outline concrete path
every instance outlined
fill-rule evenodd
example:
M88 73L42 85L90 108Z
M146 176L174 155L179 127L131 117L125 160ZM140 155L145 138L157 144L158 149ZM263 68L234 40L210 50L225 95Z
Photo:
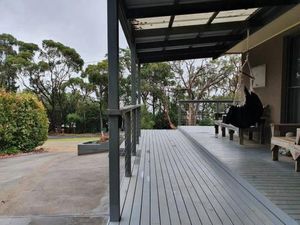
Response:
M35 224L40 225L57 225L62 224L66 225L87 224L106 224L108 216L108 153L82 156L77 156L77 152L70 149L66 152L54 151L56 152L43 153L0 160L0 225L10 224L17 225L31 225Z

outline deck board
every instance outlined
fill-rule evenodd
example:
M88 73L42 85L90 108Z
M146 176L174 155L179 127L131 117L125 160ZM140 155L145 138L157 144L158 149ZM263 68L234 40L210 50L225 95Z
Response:
M123 185L127 185L127 188L121 187L122 191L124 202L122 209L122 217L120 223L109 223L116 224L175 225L183 224L184 225L217 225L221 224L230 225L240 225L297 224L292 219L265 199L262 201L259 193L252 190L253 187L243 181L241 177L237 176L224 168L221 163L204 152L199 151L197 147L178 130L143 130L139 148L139 155L135 159L132 178L124 178ZM290 214L297 215L297 208L293 209L289 209ZM288 203L282 200L283 205ZM295 205L300 204L298 200Z
M234 141L228 140L228 136L224 138L219 135L217 139L215 136L213 127L201 127L181 127L186 134L193 139L210 152L215 157L231 170L236 172L245 179L260 192L262 193L275 204L293 218L300 224L300 173L294 172L294 161L288 157L280 156L278 162L272 161L271 156L271 151L265 146L259 145L252 142L248 142L243 146L239 145L236 136Z

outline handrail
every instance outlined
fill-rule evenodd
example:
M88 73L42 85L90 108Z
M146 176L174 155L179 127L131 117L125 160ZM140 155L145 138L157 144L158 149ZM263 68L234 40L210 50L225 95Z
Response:
M231 100L227 99L229 100L181 100L177 101L181 104L182 103L233 103L234 101L235 100Z
M122 113L126 113L130 111L141 107L143 105L139 104L135 104L137 105L126 105L128 106L121 107L119 111Z
M179 100L178 103L178 126L183 125L181 124L182 120L182 115L181 117L182 111L182 105L187 104L195 104L199 103L206 104L206 103L211 104L215 104L216 106L216 113L220 113L220 105L225 104L230 104L234 103L234 100L228 99L219 99L221 100L215 99L217 100L209 99L206 99L202 100Z
M129 105L122 107L121 108L117 110L118 109L107 109L107 115L120 116L123 114L133 110L136 109L140 108L143 105L139 104L135 104L137 105Z

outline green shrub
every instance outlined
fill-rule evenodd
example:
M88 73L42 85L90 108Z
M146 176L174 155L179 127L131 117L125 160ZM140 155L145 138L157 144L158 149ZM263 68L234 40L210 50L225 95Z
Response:
M47 138L48 128L49 123L47 117L46 111L42 103L33 95L28 93L24 93L18 94L5 92L0 90L0 153L17 153L18 151L27 152L32 151L36 147L44 143Z

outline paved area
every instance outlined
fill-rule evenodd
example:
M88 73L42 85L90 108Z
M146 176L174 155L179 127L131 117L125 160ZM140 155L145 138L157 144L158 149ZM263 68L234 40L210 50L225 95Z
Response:
M48 142L44 147L50 152L4 159L0 159L0 224L25 225L33 224L42 225L57 225L62 224L66 225L87 224L106 224L108 213L108 154L104 153L91 155L77 156L76 146L79 140L72 142Z

